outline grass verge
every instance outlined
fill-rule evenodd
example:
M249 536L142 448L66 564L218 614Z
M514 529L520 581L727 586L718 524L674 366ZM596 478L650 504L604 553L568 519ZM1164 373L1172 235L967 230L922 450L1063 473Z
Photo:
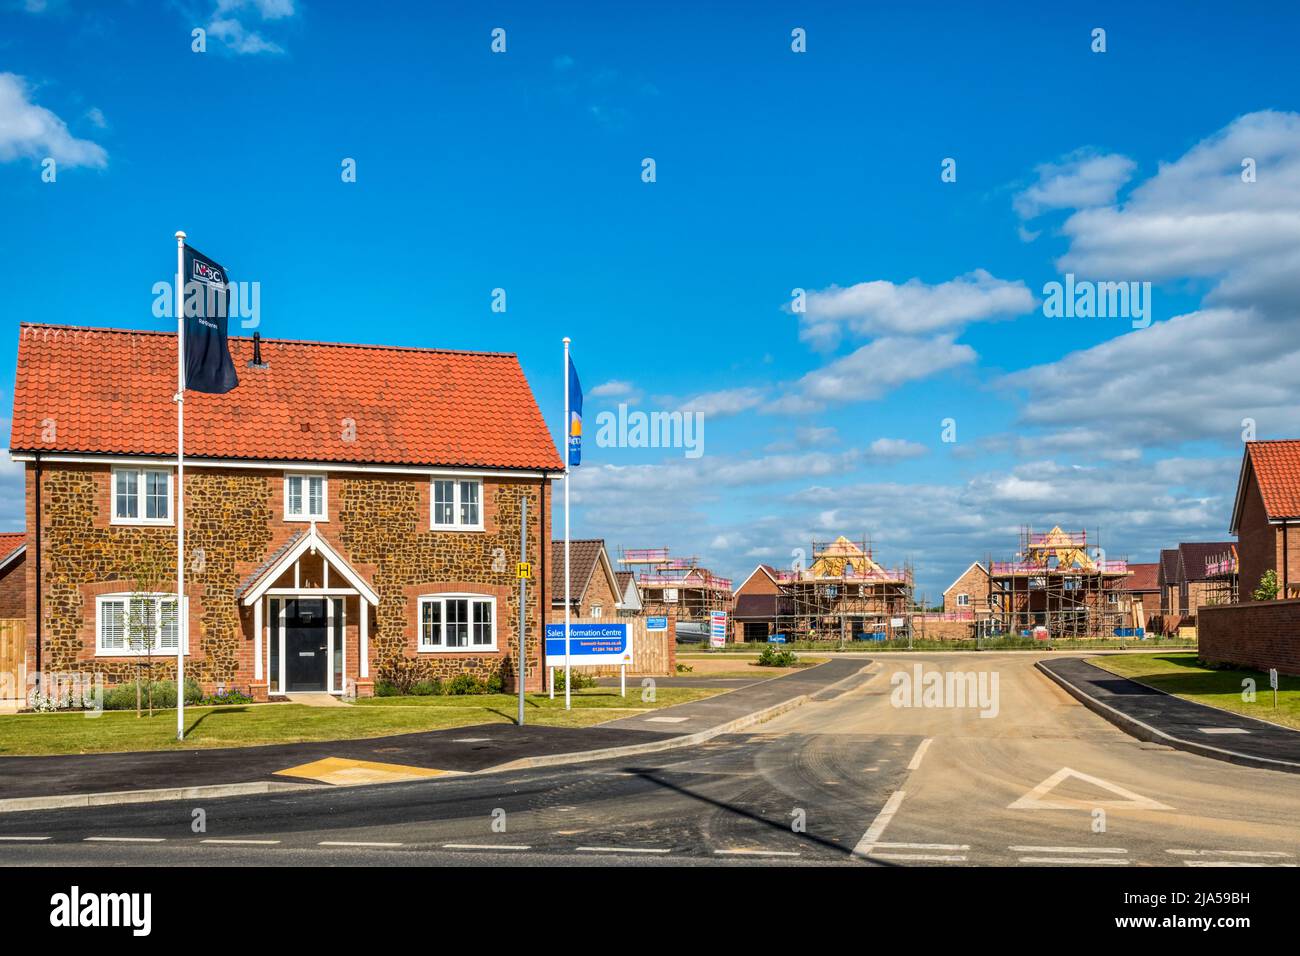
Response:
M1202 666L1194 653L1164 653L1156 654L1107 656L1088 658L1088 662L1117 675L1183 698L1217 707L1231 712L1261 719L1294 729L1300 729L1300 678L1280 675L1276 711L1267 673L1246 669L1213 669ZM1243 680L1254 680L1255 701L1243 701Z
M347 707L314 707L289 703L260 705L186 708L187 733L184 743L177 742L175 710L156 711L153 717L137 717L133 711L110 711L91 718L81 712L0 716L0 755L37 755L193 749L365 738L493 723L513 723L517 714L517 697L511 694L468 696L372 698ZM526 722L533 725L585 727L629 715L708 697L724 691L718 688L657 687L655 702L641 702L640 687L629 686L627 699L619 696L616 688L586 688L573 692L573 709L566 712L562 693L553 701L544 695L530 694L526 697Z

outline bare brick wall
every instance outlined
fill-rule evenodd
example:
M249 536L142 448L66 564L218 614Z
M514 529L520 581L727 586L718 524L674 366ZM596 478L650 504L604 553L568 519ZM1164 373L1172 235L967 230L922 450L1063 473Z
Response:
M957 579L944 595L943 604L945 613L952 613L966 610L983 612L988 610L988 575L979 565L973 565ZM970 603L964 607L957 604L957 596L961 593L969 594Z
M611 587L607 574L598 558L589 583L576 612L581 617L594 617L593 608L599 606L602 611L601 618L611 618L616 616L617 596ZM561 600L561 614L563 610L563 601Z
M25 568L26 554L19 557L0 573L0 619L22 619L26 617L26 581Z
M1230 605L1208 606L1198 608L1198 642L1200 659L1209 663L1240 665L1265 671L1272 666L1289 675L1300 675L1300 598Z

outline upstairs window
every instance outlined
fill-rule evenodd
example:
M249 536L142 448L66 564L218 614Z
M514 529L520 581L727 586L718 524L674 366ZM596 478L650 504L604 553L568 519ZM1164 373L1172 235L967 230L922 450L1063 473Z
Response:
M956 597L956 602L957 606L962 607L970 606L970 596L966 593L959 593Z
M327 521L326 497L327 489L325 475L290 474L285 477L285 520Z
M172 472L168 469L138 468L114 468L112 474L113 500L112 524L170 524L172 520L171 506L172 494Z
M436 478L432 480L431 497L431 528L438 530L482 530L482 479L448 479Z

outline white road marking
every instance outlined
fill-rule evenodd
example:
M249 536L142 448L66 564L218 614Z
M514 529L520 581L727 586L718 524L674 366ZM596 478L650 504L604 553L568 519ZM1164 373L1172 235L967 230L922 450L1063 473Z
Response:
M966 851L970 850L970 845L964 845L929 843L878 842L874 846L889 849L914 849L935 850Z
M646 722L680 723L690 719L687 717L670 717L663 716L659 717L644 718Z
M531 849L531 845L506 845L450 843L442 844L442 848L452 849L475 850L499 850L522 851Z
M580 852L636 853L665 854L672 851L666 848L610 847L580 846L575 849Z
M1033 863L1075 865L1087 864L1108 865L1117 865L1121 866L1128 865L1129 860L1112 857L1086 858L1074 856L1060 857L1040 857L1027 856L1018 858L1021 863Z
M450 742L459 743L469 743L490 742L493 738L484 738L475 737L471 738L455 738Z
M1240 860L1230 861L1202 860L1184 860L1184 865L1191 867L1237 867L1278 867L1295 868L1297 864L1281 863L1277 864L1254 861L1244 861Z
M1208 727L1198 728L1199 732L1206 734L1248 734L1251 732L1243 728L1230 728Z
M1167 853L1179 856L1231 856L1259 858L1288 858L1295 855L1282 851L1269 851L1186 849L1167 849Z
M359 847L379 847L384 848L399 847L403 845L401 842L382 842L360 841L319 841L318 846Z
M142 838L120 837L88 837L82 842L122 842L145 843L157 843L164 842L166 838Z
M1057 847L1022 845L1014 845L1007 848L1014 852L1029 853L1080 853L1084 854L1097 853L1124 854L1128 852L1125 848L1109 847Z
M866 855L870 859L879 859L904 861L908 860L930 862L965 862L968 858L964 855L911 854L884 852L878 852L873 850Z
M1024 795L1009 805L1008 809L1089 809L1100 808L1138 810L1172 810L1169 806L1094 776L1063 767L1037 785ZM1071 776L1123 798L1122 800L1109 800L1065 798L1047 800L1043 797Z
M852 852L853 856L866 856L883 835L885 830L896 813L906 793L900 790L893 793L888 799Z
M717 855L743 855L766 856L799 857L801 853L793 851L787 851L741 848L734 849L717 849L713 851Z
M210 844L233 845L275 845L280 844L280 840L233 839L202 839L200 843Z
M47 836L0 836L0 841L17 842L32 842L45 841L51 838Z
M933 741L933 738L926 738L919 746L908 765L907 770L912 771L917 770L920 766L926 752Z

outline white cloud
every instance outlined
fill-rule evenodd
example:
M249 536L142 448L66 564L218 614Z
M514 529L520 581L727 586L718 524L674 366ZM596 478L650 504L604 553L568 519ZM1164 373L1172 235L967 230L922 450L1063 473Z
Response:
M718 417L737 414L759 407L766 399L766 394L763 389L752 387L740 387L699 394L683 402L682 406L685 410L701 412L707 416Z
M597 397L626 397L635 394L636 390L630 382L621 380L611 380L593 387L588 394Z
M12 73L0 73L0 161L6 162L21 158L27 158L39 161L48 157L54 159L61 168L81 167L102 168L107 165L107 153L99 144L72 136L63 120L51 111L32 102L30 98L31 91L22 77Z
M206 28L208 35L220 41L225 48L237 54L283 53L285 49L279 44L266 38L257 30L246 26L242 18L245 14L257 17L264 21L279 21L293 16L296 12L293 0L218 0Z
M1124 204L1074 213L1063 227L1071 245L1057 264L1061 269L1108 279L1211 284L1200 308L1007 377L1003 383L1024 392L1021 421L1033 425L1103 429L1119 441L1170 446L1203 438L1236 444L1246 419L1254 420L1260 437L1293 437L1300 419L1300 341L1294 333L1300 312L1300 115L1264 111L1239 118L1136 186ZM1248 157L1256 161L1257 182L1242 182L1242 160Z
M107 127L107 121L101 109L95 107L88 110L85 115L90 122L98 128L103 129Z
M955 330L971 322L1018 315L1034 309L1035 299L1023 282L1000 280L981 268L970 273L935 285L926 284L915 278L901 284L880 280L862 282L846 288L834 286L807 294L805 312L800 317L800 337L820 350L834 348L844 330L860 335L916 335L943 330Z
M1040 165L1036 169L1038 180L1013 198L1014 209L1023 220L1033 218L1044 212L1057 209L1081 209L1109 204L1115 200L1119 188L1131 178L1136 165L1131 159L1118 154L1098 155L1088 151L1077 151L1057 162ZM1033 238L1036 234L1028 235L1022 231L1022 238Z
M970 346L955 343L951 334L929 338L879 338L853 352L803 376L798 382L803 398L817 402L842 403L876 398L895 387L975 360L977 354Z

